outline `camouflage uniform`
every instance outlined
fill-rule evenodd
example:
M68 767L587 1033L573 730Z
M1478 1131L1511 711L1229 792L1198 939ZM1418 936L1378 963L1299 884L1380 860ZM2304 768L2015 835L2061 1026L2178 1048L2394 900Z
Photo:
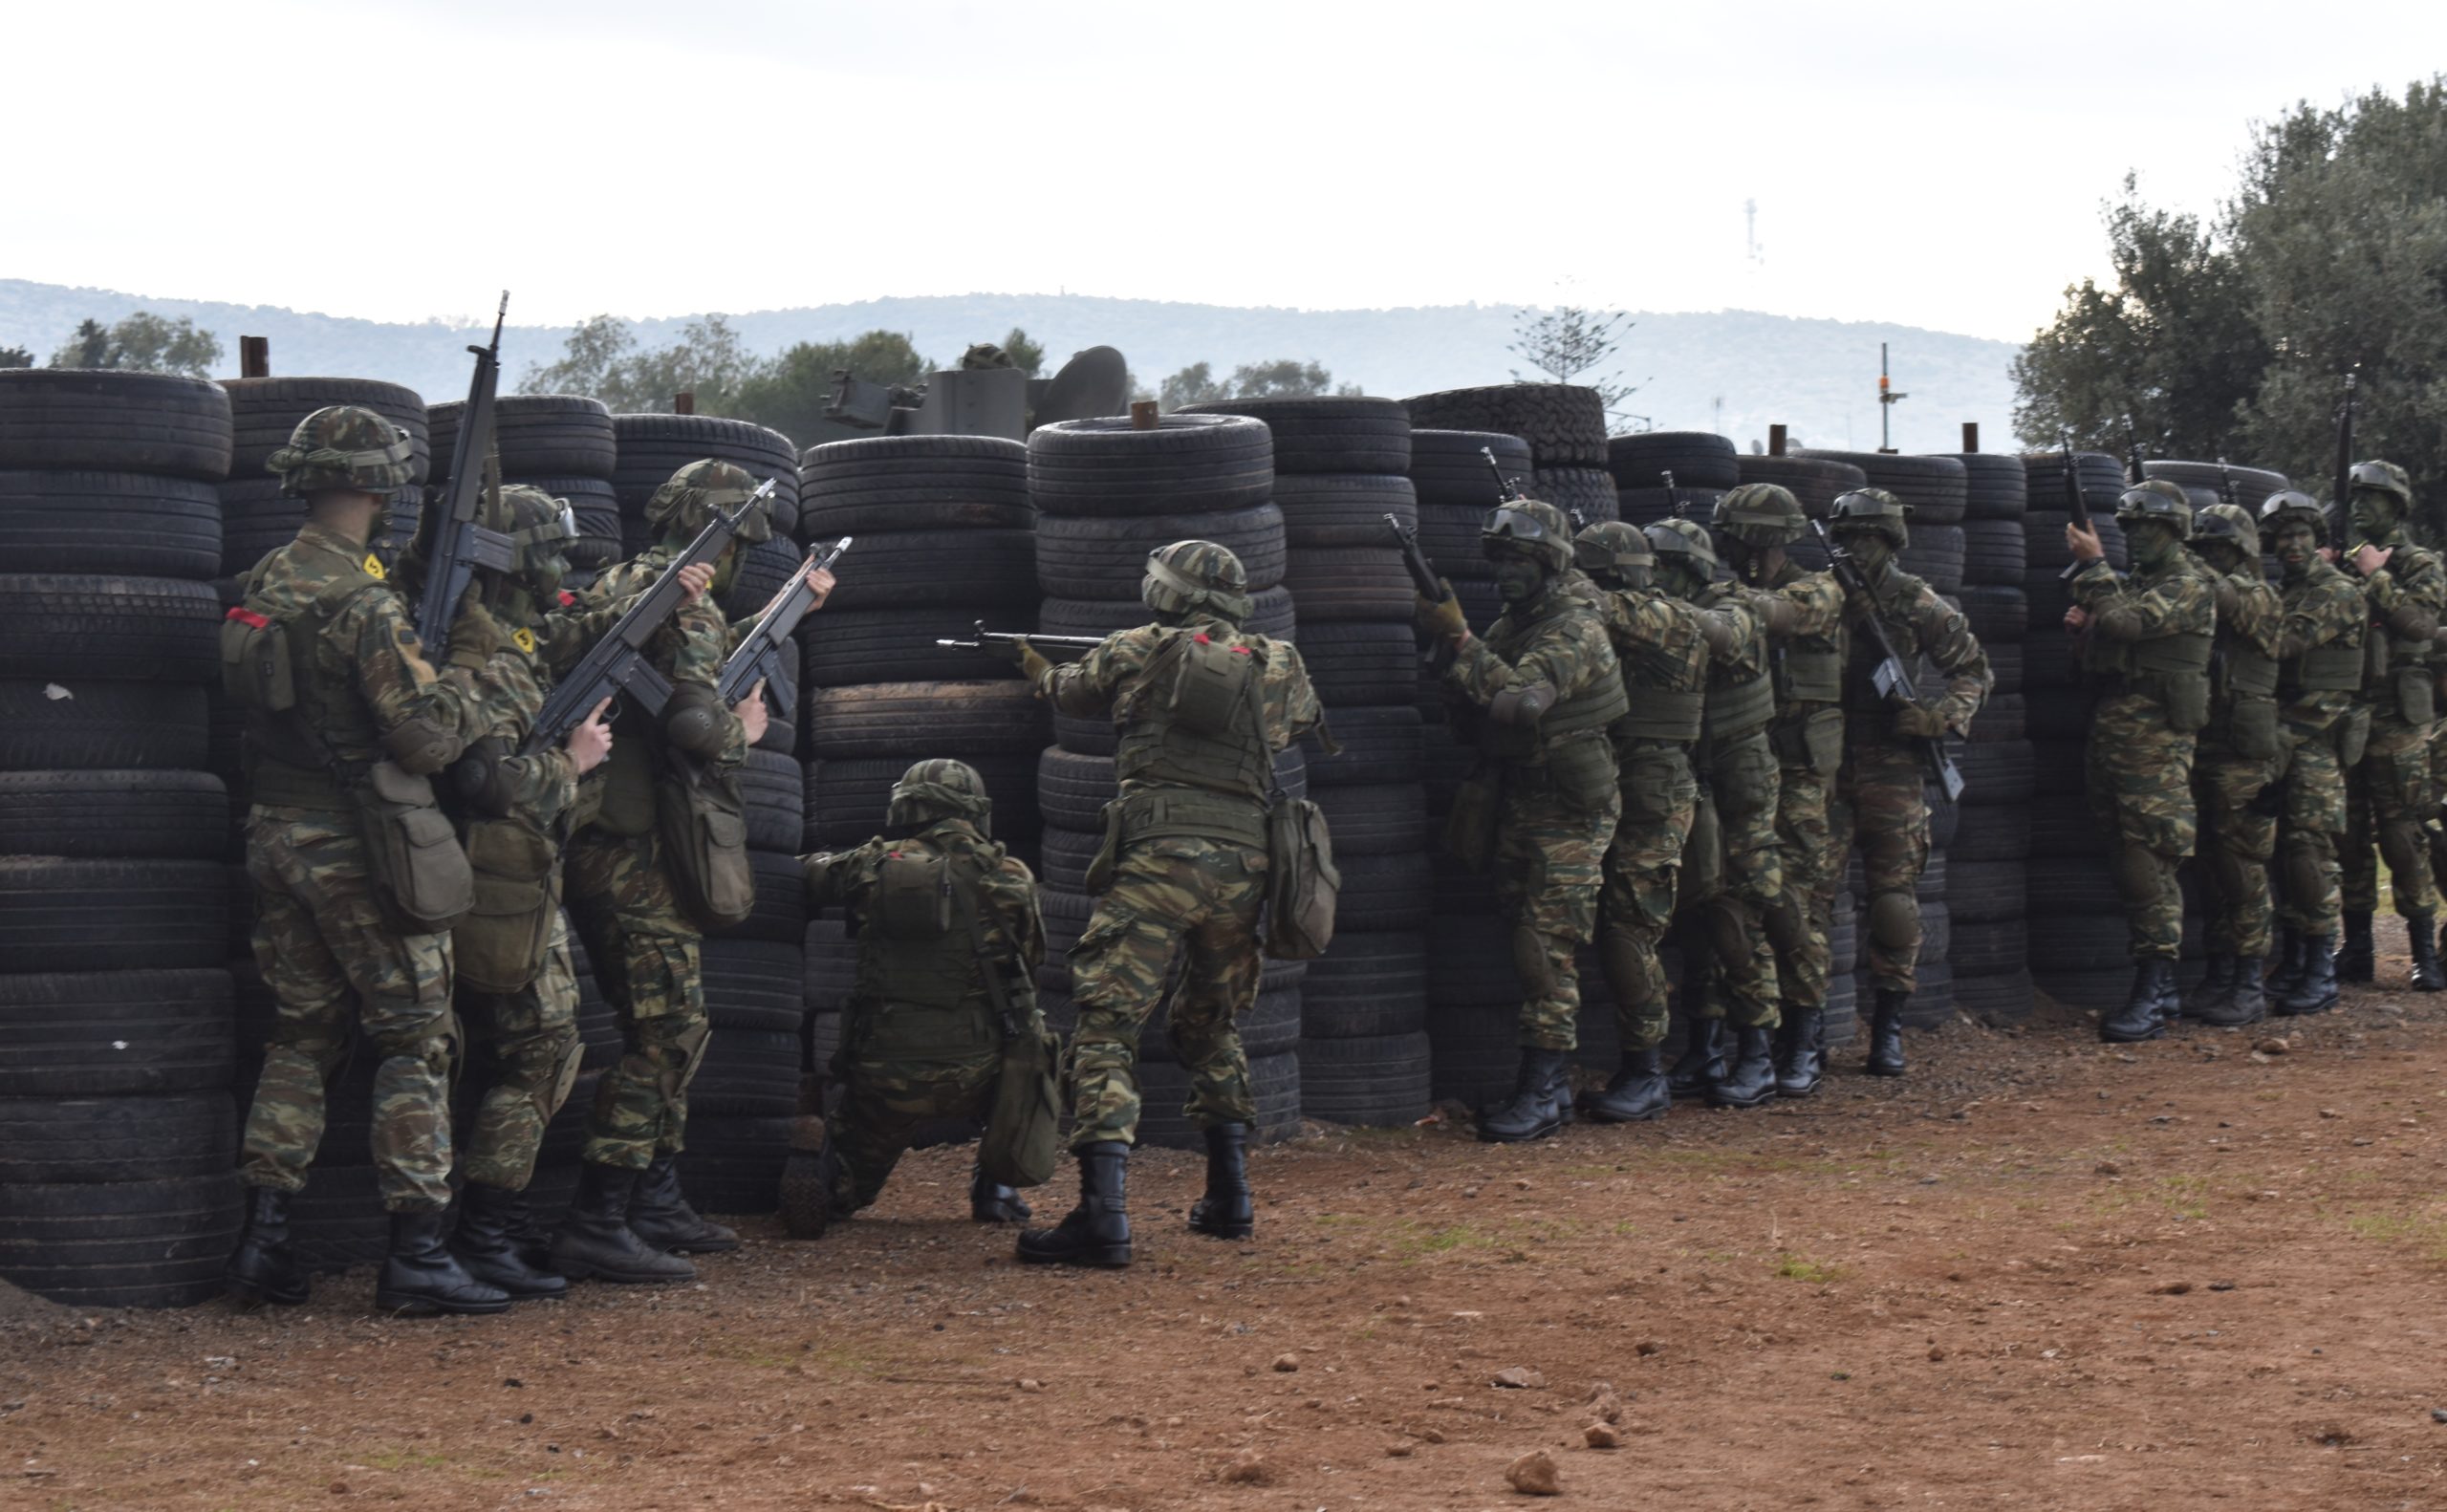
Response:
M2269 654L2279 659L2282 736L2286 745L2285 804L2278 832L2285 860L2276 915L2286 928L2308 936L2332 937L2338 929L2342 904L2340 865L2335 843L2347 825L2345 780L2337 750L2337 726L2351 705L2352 692L2335 685L2352 673L2324 678L2311 653L2327 649L2333 662L2360 659L2367 616L2354 581L2324 560L2313 557L2298 577L2289 576L2283 590L2284 623Z
M1718 816L1722 851L1720 885L1711 895L1690 900L1701 913L1712 948L1716 990L1691 1008L1696 1017L1729 1018L1735 1026L1773 1028L1779 1025L1781 991L1776 953L1767 932L1766 917L1780 906L1784 886L1783 859L1776 828L1780 803L1780 767L1768 736L1775 710L1769 641L1763 614L1737 584L1713 583L1695 601L1731 623L1732 637L1710 660L1705 728L1693 758Z
M1787 560L1756 595L1769 622L1777 714L1768 735L1780 766L1776 825L1783 884L1779 901L1766 915L1767 936L1778 955L1781 999L1787 1008L1824 1012L1831 969L1830 940L1834 896L1843 884L1847 846L1837 846L1830 823L1832 788L1842 768L1842 678L1848 656L1842 589L1829 572L1807 572Z
M828 1105L825 1136L832 1214L842 1215L872 1204L913 1135L930 1120L985 1118L992 1110L1007 1031L986 986L985 970L998 973L1020 1033L1041 1033L1031 977L1044 956L1044 942L1032 874L965 817L943 817L905 838L877 837L852 851L803 857L810 907L847 904L860 923L857 982L832 1073L843 1089ZM887 864L939 860L952 872L955 899L973 896L981 940L971 941L967 921L954 916L948 935L920 929L901 939L881 895Z
M2229 572L2207 555L2211 516L2231 508L2245 529L2242 539L2257 541L2257 529L2237 506L2217 506L2196 518L2195 558L2210 579L2218 609L2210 720L2197 739L2195 770L2203 870L2211 898L2208 945L2213 964L2212 993L2224 987L2231 961L2264 961L2271 950L2273 915L2266 868L2275 851L2276 822L2263 799L2263 790L2284 772L2285 761L2276 715L2277 656L2286 614L2278 590L2267 581L2256 550Z
M2361 700L2370 709L2370 731L2363 758L2348 778L2349 818L2343 858L2343 907L2349 915L2376 912L2378 887L2373 844L2389 868L2394 910L2405 918L2434 918L2440 908L2424 827L2435 816L2429 755L2435 725L2429 647L2442 612L2447 612L2447 569L2437 554L2409 540L2401 526L2368 543L2393 553L2388 564L2360 582L2371 618L2365 646L2387 645L2384 659L2374 652Z

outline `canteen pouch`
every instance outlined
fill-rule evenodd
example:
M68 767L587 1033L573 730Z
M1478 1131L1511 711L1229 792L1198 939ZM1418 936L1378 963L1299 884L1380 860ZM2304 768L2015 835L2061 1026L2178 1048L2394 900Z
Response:
M978 1150L977 1166L988 1180L1014 1187L1040 1186L1053 1176L1060 1153L1059 1123L1062 1111L1058 1072L1059 1047L1056 1035L1040 1027L1028 1027L1005 1038L994 1100Z
M369 767L366 784L355 792L372 879L399 920L414 933L440 933L452 929L474 906L474 882L468 857L449 818L438 807L430 781L386 760Z
M290 638L285 625L241 607L230 608L219 630L219 649L224 694L243 708L264 714L285 713L296 707L296 697Z
M2396 666L2392 675L2400 716L2407 724L2427 724L2433 720L2435 712L2433 680L2428 668L2415 663Z
M1268 813L1268 861L1269 876L1266 954L1274 960L1309 961L1325 953L1333 937L1341 875L1332 858L1330 831L1324 812L1311 801L1278 795Z
M2341 767L2349 770L2359 764L2366 752L2371 719L2371 705L2356 703L2336 721L2337 749Z
M2208 725L2211 709L2211 691L2209 678L2201 672L2178 671L2159 674L2157 680L2170 730L2178 734L2196 734Z
M1695 805L1691 826L1685 841L1680 869L1680 888L1682 896L1695 900L1708 898L1721 890L1722 883L1723 853L1721 822L1712 794L1702 792Z
M1180 638L1169 702L1170 718L1180 727L1196 735L1221 736L1231 732L1236 715L1245 706L1250 695L1250 682L1256 675L1255 657L1200 635Z
M719 932L743 922L754 909L754 877L747 853L744 804L731 778L708 773L701 780L677 768L656 783L654 790L656 826L682 907L707 932Z
M1721 745L1715 750L1709 774L1710 789L1721 811L1743 816L1775 807L1780 789L1781 773L1769 743L1757 740L1738 740L1728 746Z
M1570 808L1578 813L1595 813L1608 808L1614 800L1619 786L1613 749L1603 730L1592 729L1572 734L1548 745L1546 767L1552 791Z
M1488 868L1494 853L1501 802L1500 778L1482 771L1457 786L1441 839L1445 852L1470 872L1483 873Z
M2280 732L2279 707L2272 699L2245 698L2233 702L2226 718L2227 743L2238 755L2252 761L2275 760L2285 752Z
M518 992L535 981L548 954L556 907L552 884L559 858L556 845L534 826L515 816L479 819L466 828L466 851L472 876L472 907L452 932L456 979L479 991L500 994Z

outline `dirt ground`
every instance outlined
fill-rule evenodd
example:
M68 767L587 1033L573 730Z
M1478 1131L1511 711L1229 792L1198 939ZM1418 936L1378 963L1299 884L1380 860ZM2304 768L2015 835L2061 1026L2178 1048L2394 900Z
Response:
M701 1285L659 1294L596 1287L500 1319L398 1323L368 1315L369 1276L330 1279L300 1311L82 1315L25 1301L0 1316L0 1507L700 1507L1410 1509L1532 1504L1505 1480L1513 1460L1543 1451L1567 1503L1602 1507L2436 1508L2447 1504L2447 1386L2440 1370L2447 1220L2436 1123L2447 1122L2447 1004L2404 995L2400 957L2339 1014L2116 1050L2070 1021L2001 1035L1963 1024L1910 1041L1916 1071L1898 1086L1861 1077L1853 1049L1819 1099L1744 1114L1685 1111L1634 1131L1578 1126L1537 1147L1487 1148L1452 1126L1370 1134L1325 1132L1252 1158L1262 1204L1254 1242L1219 1244L1180 1226L1200 1173L1189 1156L1153 1152L1131 1171L1140 1264L1118 1275L1020 1269L1007 1235L957 1222L965 1169L958 1151L913 1159L877 1211L809 1245L752 1220L746 1252L704 1262Z

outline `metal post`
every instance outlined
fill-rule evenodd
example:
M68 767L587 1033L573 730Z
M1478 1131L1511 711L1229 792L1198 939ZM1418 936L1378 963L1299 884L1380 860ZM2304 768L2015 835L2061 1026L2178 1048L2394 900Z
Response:
M692 416L695 412L695 396L693 390L678 392L674 397L674 413L684 416Z
M1966 421L1961 424L1962 439L1961 449L1964 453L1976 453L1980 451L1980 430L1979 423L1975 421Z
M268 337L257 335L241 335L239 345L239 352L242 378L259 378L271 377Z
M1130 404L1130 416L1134 429L1145 431L1159 428L1159 411L1158 402L1154 400L1137 400Z

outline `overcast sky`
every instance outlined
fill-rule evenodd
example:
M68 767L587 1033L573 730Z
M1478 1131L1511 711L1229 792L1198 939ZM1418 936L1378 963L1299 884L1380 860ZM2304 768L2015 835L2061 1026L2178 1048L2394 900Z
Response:
M1912 324L2020 341L2051 314L2066 284L2103 266L2098 205L2133 168L2151 199L2209 212L2230 188L2251 120L2447 69L2447 8L2436 4L1777 4L1664 7L1551 0L1069 5L953 0L367 0L9 5L11 148L0 154L0 276L391 319L475 315L507 285L523 322L749 310L905 294L1051 291L1307 309L1555 301L1661 311L1734 308Z

